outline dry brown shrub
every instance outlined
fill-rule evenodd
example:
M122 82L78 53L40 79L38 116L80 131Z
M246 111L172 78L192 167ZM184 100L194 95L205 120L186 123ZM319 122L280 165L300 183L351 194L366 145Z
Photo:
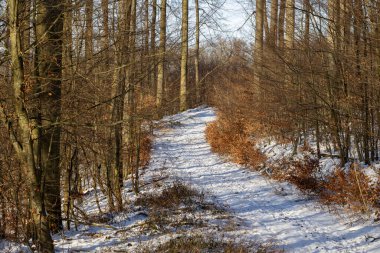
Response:
M228 156L236 163L249 166L255 168L266 159L264 155L256 149L253 141L251 137L251 132L249 129L249 124L243 119L230 119L223 115L219 114L218 120L208 125L206 129L206 137L213 151L220 154Z
M321 195L323 203L334 203L342 205L347 205L351 210L364 212L369 211L370 207L375 207L378 203L377 204L379 193L379 187L373 184L367 175L365 175L354 163L347 172L339 168L336 169L332 175L327 178L324 184L325 190Z
M316 177L316 173L319 168L319 160L315 158L309 156L305 156L302 160L290 160L289 158L285 158L279 161L276 166L272 165L271 167L272 173L272 177L277 180L283 181L287 181L293 184L302 191L306 193L318 193L322 191L320 179L319 181Z

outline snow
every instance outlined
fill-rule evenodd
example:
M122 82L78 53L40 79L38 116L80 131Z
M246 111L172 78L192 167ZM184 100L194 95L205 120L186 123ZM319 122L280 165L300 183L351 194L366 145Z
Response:
M214 109L206 107L199 107L164 119L157 124L150 165L141 175L142 191L150 192L158 190L143 185L151 185L154 179L165 179L159 182L165 185L179 179L204 192L213 201L219 205L227 207L238 227L227 232L227 236L247 241L274 243L279 248L289 252L380 252L380 226L371 220L344 212L338 208L330 210L313 199L302 194L293 186L286 182L280 183L269 179L256 172L230 162L226 159L212 152L205 138L205 126L216 119ZM141 227L147 217L143 210L130 204L137 198L131 191L130 181L126 181L126 186L123 192L128 207L126 212L102 215L110 220L104 225L78 225L78 231L72 230L54 236L56 252L108 252L119 251L136 252L144 246L154 247L173 238L177 238L179 231L174 231L170 233L142 232ZM277 145L273 142L263 146L270 155L273 163L292 150L286 145ZM95 198L95 190L89 190L80 206L90 216L98 213ZM220 221L210 216L202 216L202 219L209 220L212 225L199 231L207 233L219 231ZM0 252L18 252L20 245L0 241ZM322 164L327 169L339 164L333 159L325 159ZM98 192L101 209L106 212L107 202L105 196ZM195 232L185 230L185 233Z
M170 131L158 131L151 162L152 169L167 168L170 175L175 175L196 186L209 192L215 196L215 200L229 206L237 218L244 222L240 235L253 240L274 241L279 247L291 252L380 252L380 240L375 239L380 236L380 227L369 220L352 217L344 213L334 214L314 200L308 199L288 183L280 183L267 179L257 172L253 172L225 160L212 152L205 139L204 132L206 124L215 120L215 111L211 108L198 108L173 116L165 118L165 122L180 122Z
M27 246L12 242L7 241L5 240L1 240L0 238L0 252L6 253L10 252L8 253L18 252L16 253L23 252L30 252L29 248Z

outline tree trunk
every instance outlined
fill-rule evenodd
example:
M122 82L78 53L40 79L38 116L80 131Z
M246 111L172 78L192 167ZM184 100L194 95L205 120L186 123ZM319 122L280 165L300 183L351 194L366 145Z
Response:
M199 10L199 0L195 0L196 23L195 40L195 57L194 62L195 72L195 76L196 96L196 104L199 104L201 101L200 97L201 89L200 85L199 68L199 49L200 29Z
M92 78L91 74L93 66L92 62L93 54L93 3L94 5L93 0L86 0L85 7L85 19L86 23L85 38L85 57L88 75L89 78Z
M113 192L115 196L117 205L117 210L120 211L123 209L123 202L121 193L121 189L123 185L123 162L124 158L123 153L123 131L124 111L125 97L127 82L129 83L129 68L126 54L130 49L128 44L128 40L132 35L128 34L134 32L130 30L130 25L132 13L131 7L132 8L130 0L123 0L121 3L119 18L119 23L118 56L118 64L120 65L120 69L118 72L118 79L113 106L112 117L112 121L114 125L113 130L113 146L112 150L113 154L112 159L112 173L113 177L112 184Z
M286 5L286 0L280 0L280 9L279 16L278 33L278 46L282 49L283 49L285 45L284 44L285 23Z
M255 68L254 77L254 81L256 85L260 85L261 72L262 68L262 62L261 62L263 54L263 45L264 35L263 31L264 21L264 0L257 0L256 3L256 20L255 41L254 58Z
M66 0L65 3L64 21L63 28L63 43L64 41L63 50L63 60L62 58L63 66L63 80L68 80L66 81L71 87L71 79L73 75L72 66L72 5L71 0ZM63 204L64 212L66 220L66 227L69 231L70 227L70 219L72 203L71 202L71 194L72 172L72 166L67 166L64 177L63 199L64 203ZM76 132L76 129L73 130Z
M287 50L291 50L294 48L295 28L295 0L286 0L286 25L285 42L285 46Z
M21 56L21 42L19 26L21 21L18 18L18 13L20 9L19 1L15 0L9 0L8 5L9 23L10 39L9 37L12 77L12 83L14 100L14 107L20 134L19 137L15 135L11 124L5 120L5 123L8 128L9 136L15 150L22 166L23 172L27 179L30 196L30 211L32 218L35 232L33 240L40 252L54 252L54 247L52 238L50 232L49 222L44 202L40 174L38 165L35 160L32 135L30 127L32 125L25 106L25 87L24 76L23 59ZM3 107L0 107L0 119L6 119ZM51 15L58 14L55 18L59 17L59 11Z
M164 86L165 63L166 41L166 0L161 0L160 15L160 36L159 49L158 58L159 56L158 65L157 86L156 103L156 107L160 110L162 106Z
M311 11L310 0L304 0L303 5L304 5L305 13L305 24L304 39L304 43L306 50L309 50L310 42L310 17Z
M150 35L149 18L149 0L144 0L144 47L143 54L141 58L141 73L144 73L143 71L147 71L146 75L144 74L144 79L146 87L150 89L151 79L151 75L150 73L153 66L150 61L150 56L152 55L150 51L149 42Z
M270 23L269 42L270 44L273 48L276 47L277 43L277 34L278 28L277 30L278 14L278 0L271 0L271 6Z
M52 231L56 232L62 229L61 206L60 183L60 139L61 129L60 125L61 115L61 89L62 67L62 45L63 23L64 3L57 3L51 0L37 0L37 7L36 24L37 60L35 65L38 69L37 82L41 91L39 95L40 104L41 126L40 150L41 156L42 180L45 192L45 203L49 218Z
M156 58L157 60L156 53L156 28L157 4L157 0L152 0L152 6L151 25L151 43L150 55L152 64L151 72L151 85L151 90L152 94L154 94L156 90L155 86L157 82L157 73Z
M286 65L285 70L286 68L285 81L286 88L287 90L290 86L292 82L292 75L290 66L293 65L293 51L294 47L295 31L295 0L286 0L286 23L285 42L284 40L285 46L285 55Z
M126 70L126 79L128 82L127 90L128 88L127 99L127 113L128 111L127 120L127 134L128 160L128 165L127 167L133 177L134 161L134 138L136 122L137 118L136 117L135 83L136 80L135 75L135 69L136 63L135 59L136 41L136 0L132 0L131 7L131 11L129 27L130 34L129 39L128 45L130 52L130 60L129 66Z
M108 4L109 0L101 0L102 15L103 21L103 48L104 50L108 49L109 43L109 26L108 28L109 22L109 16L108 18L109 13Z
M187 81L188 59L188 0L182 0L182 19L181 40L181 66L180 87L180 111L184 111L186 110L188 106L187 101Z

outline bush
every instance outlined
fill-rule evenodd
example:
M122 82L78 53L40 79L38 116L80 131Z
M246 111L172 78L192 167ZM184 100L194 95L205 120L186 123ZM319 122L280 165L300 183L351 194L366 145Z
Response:
M206 129L206 137L212 149L212 151L230 157L233 162L243 165L249 166L253 168L256 168L266 159L264 155L256 149L249 130L248 129L248 125L244 119L229 119L219 114L218 120L208 125Z
M367 212L372 207L378 206L379 187L374 184L372 184L368 176L364 174L364 172L357 168L357 164L352 164L350 168L346 171L339 168L335 169L334 173L331 176L327 177L324 183L325 190L322 195L322 201L326 203L336 203L342 205L347 205L351 209L355 211Z
M290 160L289 158L285 158L279 161L274 165L271 166L272 173L272 177L277 180L283 181L287 181L293 184L302 191L306 193L318 193L322 191L321 184L320 180L315 176L319 168L319 159L308 156L306 156L301 160Z

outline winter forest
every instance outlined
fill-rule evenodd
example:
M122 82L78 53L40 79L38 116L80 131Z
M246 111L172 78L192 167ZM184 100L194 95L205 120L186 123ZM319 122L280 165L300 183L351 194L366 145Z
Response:
M0 252L68 252L224 252L229 253L264 252L380 252L380 0L0 0Z

